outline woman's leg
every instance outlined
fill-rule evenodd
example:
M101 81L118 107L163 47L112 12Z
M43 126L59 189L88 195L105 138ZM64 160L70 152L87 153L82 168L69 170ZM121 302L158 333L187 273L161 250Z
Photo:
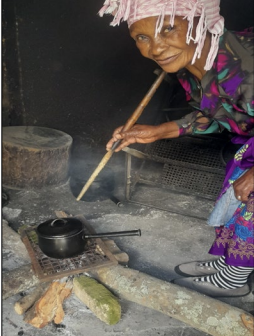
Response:
M214 208L207 221L208 225L215 227L216 239L218 237L223 229L224 225L230 220L241 202L235 198L233 187L231 185L227 190L220 198L217 202ZM192 262L179 265L175 268L175 272L181 275L186 276L203 276L212 274L216 273L228 265L225 262L224 249L217 247L217 243L213 248L213 252L210 253L217 256L221 258L213 261ZM240 175L243 171L241 169Z
M199 278L197 278L197 281L202 281L209 282L215 286L221 288L228 289L232 289L239 288L245 285L247 282L248 277L250 274L254 269L254 267L244 267L238 266L240 267L232 266L229 265L217 273L205 277Z
M223 253L225 257L224 259L225 267L215 274L210 275L197 279L197 281L204 281L209 282L215 286L220 288L229 289L239 288L245 285L250 274L254 269L253 252L253 246L254 239L253 235L254 231L254 194L251 194L247 203L248 204L241 204L236 211L232 218L218 233L214 243L210 250L210 253ZM216 260L215 264L219 262Z
M225 257L212 262L204 262L203 265L211 266L215 269L221 267L221 269L209 275L197 278L176 279L174 283L199 291L212 296L240 296L248 294L249 290L247 283L248 276L254 269L254 193L252 193L249 198L247 204L242 203L237 209L232 217L224 227L216 227L216 238L209 252L211 254Z
M227 264L225 262L225 256L221 256L219 259L211 261L207 261L202 263L204 266L211 267L219 271L225 268L226 266L227 268Z

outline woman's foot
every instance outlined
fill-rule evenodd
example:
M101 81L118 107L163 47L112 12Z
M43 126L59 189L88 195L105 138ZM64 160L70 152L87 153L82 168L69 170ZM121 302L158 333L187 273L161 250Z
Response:
M227 266L227 265L224 260L226 258L223 256L219 258L219 259L211 261L199 261L182 264L175 267L175 272L180 275L185 276L201 276L210 275L218 272Z
M190 278L182 278L173 280L172 283L179 285L209 296L214 297L240 297L248 295L251 291L249 285L247 284L239 288L231 289L226 289L217 287L214 285L208 282L201 281L197 280L200 278L192 277L188 277Z
M228 265L216 273L199 278L200 277L188 278L183 278L172 281L172 283L192 289L204 294L214 297L233 297L244 296L250 293L250 288L247 283L248 277L254 268L250 267L239 267Z

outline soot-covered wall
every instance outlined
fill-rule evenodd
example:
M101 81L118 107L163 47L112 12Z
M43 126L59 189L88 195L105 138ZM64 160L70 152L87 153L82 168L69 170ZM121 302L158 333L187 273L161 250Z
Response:
M54 128L67 132L76 139L80 139L91 143L102 144L109 138L114 128L125 121L141 99L155 78L153 71L158 67L151 61L143 58L136 49L134 41L129 37L126 22L115 28L109 26L110 17L101 18L96 14L102 5L104 0L78 0L74 1L66 0L28 0L24 1L12 0L4 0L2 4L3 17L3 126L16 125L34 125ZM238 30L253 25L253 0L222 0L221 6L222 12L226 20L226 28ZM160 101L160 95L164 95L162 86L147 110L159 107Z

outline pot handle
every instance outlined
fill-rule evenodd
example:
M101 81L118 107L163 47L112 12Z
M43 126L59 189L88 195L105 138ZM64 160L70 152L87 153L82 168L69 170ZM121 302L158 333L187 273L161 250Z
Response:
M56 226L56 224L55 223L59 221L63 223L64 224L60 226L62 226L66 225L67 221L64 219L58 218L54 220L50 223L50 226Z
M103 233L93 234L87 234L83 235L82 239L96 238L111 237L115 237L132 236L141 236L141 230L139 229L137 230L124 231L114 232Z

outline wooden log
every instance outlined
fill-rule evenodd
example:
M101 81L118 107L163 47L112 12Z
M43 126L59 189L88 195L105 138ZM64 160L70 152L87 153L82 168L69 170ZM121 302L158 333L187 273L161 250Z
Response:
M54 323L59 324L63 321L64 315L65 315L64 312L62 304L65 299L69 297L72 291L73 285L72 281L69 281L62 290L61 289L60 295L57 296L57 306L56 313L54 319Z
M163 281L135 270L118 265L108 268L98 269L94 274L99 281L120 297L139 304L153 309L181 321L194 328L202 331L214 336L223 336L227 335L234 336L253 336L253 330L248 326L253 325L254 319L252 315L236 307L231 306L225 303L207 296L180 286Z
M41 127L27 126L13 126L11 127L3 127L2 162L2 181L4 186L20 189L24 188L29 189L37 189L46 186L54 186L62 184L66 182L68 178L68 168L69 164L70 150L72 143L72 137L65 133L54 129Z
M63 218L72 217L72 215L69 215L65 212L60 210L56 210L55 213L58 218Z
M73 281L73 290L75 294L95 315L102 321L109 325L113 325L119 322L121 318L121 307L119 303L117 298L107 289L102 285L95 280L86 276L82 276L78 277L75 277Z
M2 222L2 237L3 247L2 245L3 250L8 250L12 251L12 254L17 256L18 258L23 260L24 264L26 264L30 262L30 258L26 248L20 237L20 235L9 226L7 221L3 219Z
M64 317L64 313L62 305L63 301L71 294L72 288L72 281L65 282L55 281L51 283L51 284L43 296L34 304L32 308L29 309L25 315L24 320L27 323L37 328L42 328L46 326L49 322L53 321L57 324L61 323Z
M34 273L31 264L28 264L12 270L10 271L6 271L2 273L2 298L5 299L19 293L27 290L33 287L39 283L39 279L38 278Z
M41 297L48 287L50 285L47 283L43 283L38 285L37 285L33 291L27 295L26 295L16 302L14 306L14 309L17 314L22 315L31 307L32 307L35 302Z
M120 250L118 246L115 244L114 240L110 239L103 239L103 242L110 251L114 256L120 265L127 266L129 261L129 257L128 254Z

